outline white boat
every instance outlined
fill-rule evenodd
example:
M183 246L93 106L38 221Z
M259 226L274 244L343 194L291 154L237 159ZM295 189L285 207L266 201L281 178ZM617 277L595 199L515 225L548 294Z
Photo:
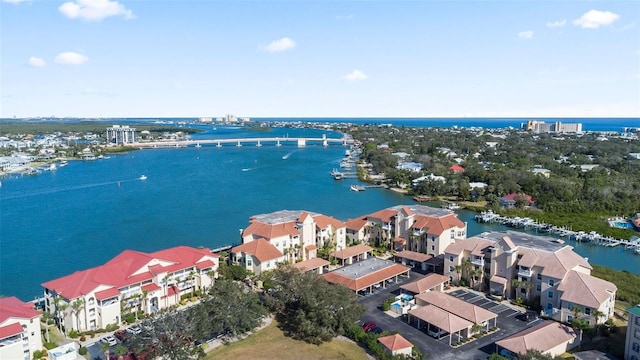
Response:
M147 179L147 176L145 175L141 175L139 179L143 181Z
M362 185L351 185L350 188L351 191L357 191L355 192L361 191L365 191L366 189L366 187Z
M64 160L60 163L59 167L64 167L68 165L68 161Z
M459 205L455 203L448 203L446 206L447 209L452 210L456 210L460 209L460 205Z
M54 171L58 168L57 167L55 163L52 163L49 168L49 170Z

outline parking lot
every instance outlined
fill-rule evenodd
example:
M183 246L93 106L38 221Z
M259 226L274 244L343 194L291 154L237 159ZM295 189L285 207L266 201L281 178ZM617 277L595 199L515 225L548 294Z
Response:
M406 323L402 316L398 317L390 316L379 308L384 300L400 293L399 286L423 276L422 274L411 272L411 277L395 284L391 284L386 288L360 298L360 302L367 308L361 321L372 321L384 330L391 332L397 331L418 347L421 353L425 354L427 359L441 359L445 360L462 359L485 359L496 350L494 342L534 325L541 320L537 319L529 322L522 321L515 317L523 312L514 307L487 298L483 295L478 294L463 288L456 289L448 294L498 314L497 323L499 330L495 332L456 348L449 346L447 337L439 340L429 336L424 332Z

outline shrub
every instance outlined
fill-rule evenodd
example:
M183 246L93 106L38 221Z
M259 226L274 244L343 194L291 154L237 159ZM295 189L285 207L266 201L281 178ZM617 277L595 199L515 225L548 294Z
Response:
M82 342L86 341L86 337L87 336L83 335L80 337L80 341Z
M40 359L43 355L43 351L41 350L36 350L35 352L34 350L33 357L35 359Z
M51 342L47 342L42 345L48 350L50 350L56 348L58 345L55 343ZM43 355L44 357L44 354Z
M129 313L125 315L124 314L123 319L126 323L131 324L135 322L135 317L136 319L135 313Z
M108 324L106 327L105 331L101 331L104 332L111 332L117 330L119 328L118 324L114 324L116 323L112 324Z
M78 349L78 353L83 356L86 355L88 351L86 347L81 347Z
M79 332L75 330L71 330L70 332L69 330L68 336L73 339L78 338L79 336Z

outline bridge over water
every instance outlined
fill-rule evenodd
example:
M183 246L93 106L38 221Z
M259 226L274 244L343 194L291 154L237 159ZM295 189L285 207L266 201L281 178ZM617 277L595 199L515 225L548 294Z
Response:
M333 144L337 144L347 146L354 143L354 139L344 138L328 138L324 135L320 138L290 137L283 137L245 138L223 139L184 140L176 140L132 143L131 146L142 148L155 148L178 147L187 147L191 146L200 147L206 145L213 145L217 147L221 147L225 144L235 144L238 148L244 145L251 144L259 147L265 144L273 144L276 146L282 146L283 143L294 143L299 147L303 147L310 143L317 143L326 146Z

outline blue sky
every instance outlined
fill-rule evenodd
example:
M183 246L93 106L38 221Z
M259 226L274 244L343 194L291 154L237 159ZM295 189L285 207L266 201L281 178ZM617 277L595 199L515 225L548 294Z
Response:
M49 1L0 0L1 60L0 117L56 116L61 117L215 117L227 114L257 117L640 117L640 2L636 1L303 1L249 1L167 0L163 1L93 0Z

